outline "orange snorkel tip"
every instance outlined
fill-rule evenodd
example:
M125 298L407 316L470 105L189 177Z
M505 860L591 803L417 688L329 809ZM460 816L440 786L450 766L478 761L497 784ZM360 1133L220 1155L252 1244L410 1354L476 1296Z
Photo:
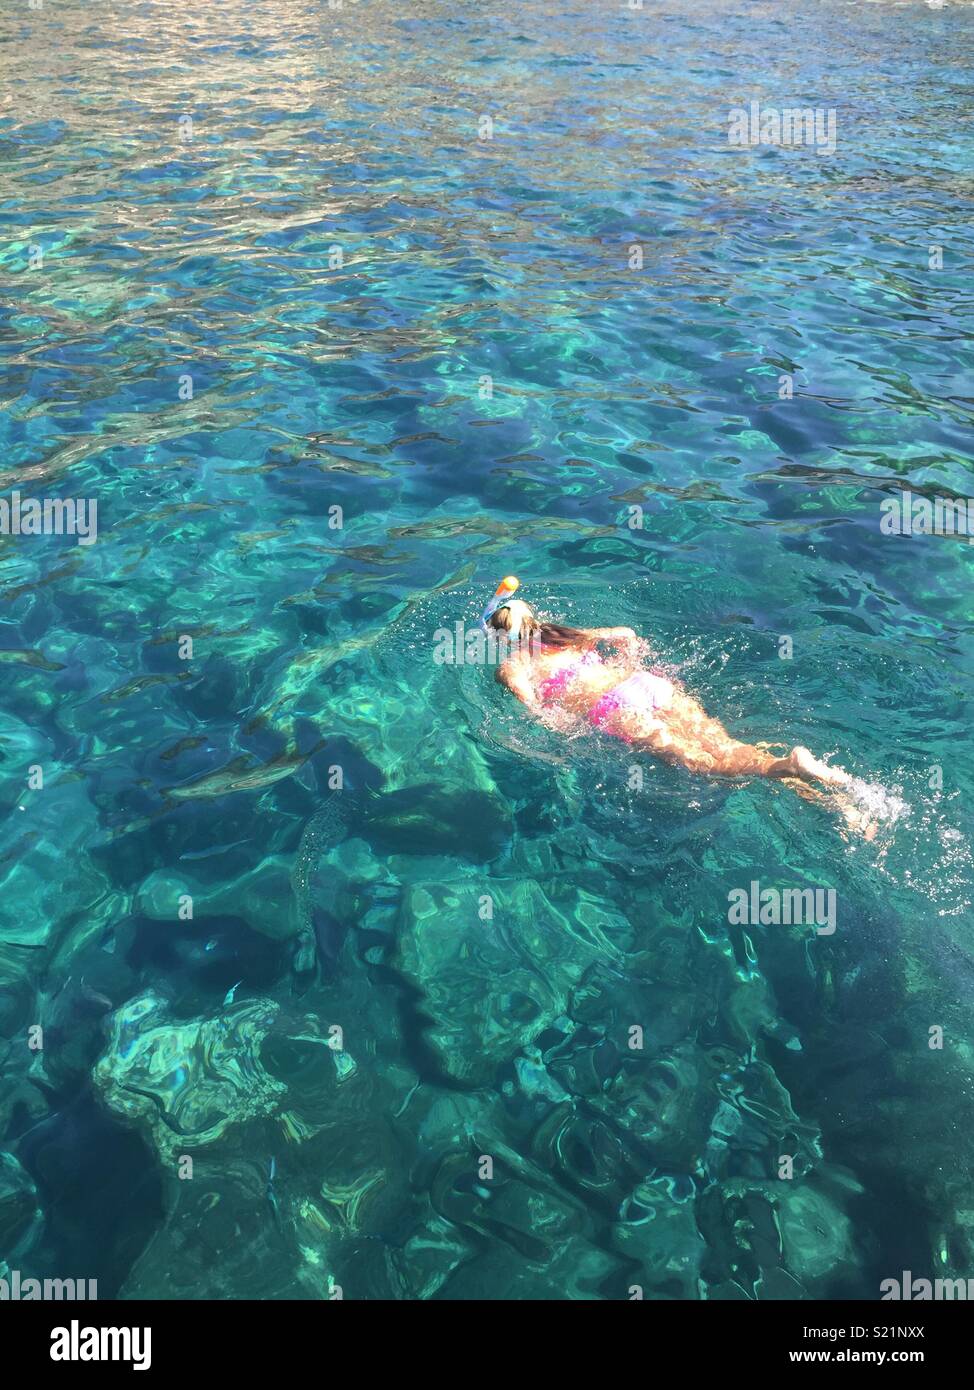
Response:
M519 587L519 579L512 575L503 578L495 591L493 596L483 612L480 625L485 628L489 618Z

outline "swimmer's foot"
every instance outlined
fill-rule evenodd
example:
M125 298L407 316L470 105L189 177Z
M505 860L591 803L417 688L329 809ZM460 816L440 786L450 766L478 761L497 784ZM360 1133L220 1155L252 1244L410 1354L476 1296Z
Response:
M838 787L846 786L852 780L850 774L839 768L831 768L812 754L808 748L797 746L791 750L790 759L797 775L809 781L819 781L829 786Z
M802 777L797 777L787 783L804 799L812 801L829 809L838 811L849 831L869 842L873 841L878 833L879 825L868 813L856 805L852 797L843 791L829 792L813 787Z
M859 807L848 796L840 795L836 799L840 813L849 829L856 835L860 836L869 842L874 841L880 825Z

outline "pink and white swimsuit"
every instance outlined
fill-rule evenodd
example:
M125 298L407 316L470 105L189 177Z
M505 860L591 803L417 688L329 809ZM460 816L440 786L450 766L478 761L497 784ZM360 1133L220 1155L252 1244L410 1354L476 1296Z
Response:
M588 713L588 719L593 726L611 733L615 731L605 728L617 713L629 707L651 710L665 708L670 704L674 689L672 682L661 673L639 670L600 696ZM582 669L603 663L595 651L589 650L561 668L539 686L538 693L542 703L549 704L563 695L567 686L577 678ZM626 741L630 741L626 734L616 734Z
M670 704L674 689L672 682L663 675L641 669L601 696L589 712L588 718L593 725L611 734L616 732L605 727L609 721L622 710L629 708L648 710L662 709ZM632 741L626 734L619 733L614 735L626 741Z
M593 650L588 650L574 658L559 669L539 686L538 694L544 704L550 704L563 695L567 686L577 678L581 669L602 665L600 656Z

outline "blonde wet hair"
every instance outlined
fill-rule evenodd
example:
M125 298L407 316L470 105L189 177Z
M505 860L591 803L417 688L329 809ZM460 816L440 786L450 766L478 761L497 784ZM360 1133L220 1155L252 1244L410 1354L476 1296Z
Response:
M552 647L589 647L592 641L582 630L542 620L526 601L513 599L497 609L488 620L488 625L496 630L505 632L516 641L540 641L541 645Z

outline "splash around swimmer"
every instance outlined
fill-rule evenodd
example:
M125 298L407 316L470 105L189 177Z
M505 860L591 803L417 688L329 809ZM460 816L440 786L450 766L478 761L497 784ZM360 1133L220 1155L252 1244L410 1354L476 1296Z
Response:
M660 667L652 647L629 627L576 628L544 620L524 600L512 598L520 582L510 575L499 586L480 619L485 631L506 637L511 643L496 669L496 677L543 725L572 737L586 731L607 735L697 774L734 778L758 776L780 780L807 798L824 800L823 787L849 827L869 840L876 834L876 823L857 803L852 791L861 784L842 768L828 766L803 746L795 746L785 757L775 756L761 746L738 741L686 690L680 681Z

